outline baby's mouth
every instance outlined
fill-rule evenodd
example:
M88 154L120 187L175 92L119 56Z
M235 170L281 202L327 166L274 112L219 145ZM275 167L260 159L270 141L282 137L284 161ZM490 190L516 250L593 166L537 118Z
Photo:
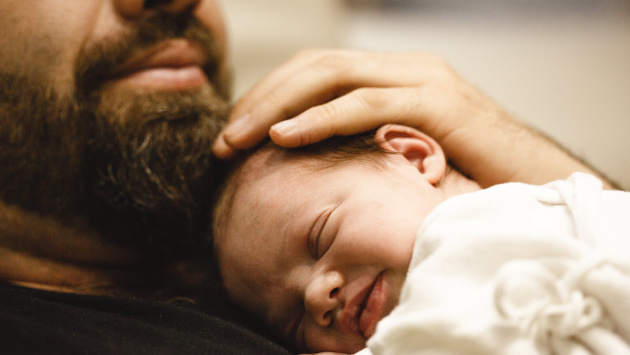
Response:
M358 325L361 332L366 339L368 339L374 334L378 321L380 320L385 302L385 295L383 291L383 272L377 276L370 290L370 291L362 304L358 317Z
M383 291L383 272L375 278L374 282L366 287L354 296L345 306L340 323L343 330L348 333L353 333L362 335L366 340L373 335L378 321L379 321L385 302L385 295Z

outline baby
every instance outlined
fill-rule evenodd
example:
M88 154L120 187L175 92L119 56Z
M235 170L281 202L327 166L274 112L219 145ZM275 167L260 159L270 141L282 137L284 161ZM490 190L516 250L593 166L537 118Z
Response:
M433 139L410 127L387 124L374 133L298 150L287 150L268 145L239 161L226 183L213 213L216 258L229 298L269 326L276 335L295 351L354 353L359 351L389 354L515 354L546 353L573 354L571 348L598 353L630 354L630 221L630 193L601 191L601 184L591 176L577 175L570 181L539 187L511 183L484 190L449 166L441 148Z

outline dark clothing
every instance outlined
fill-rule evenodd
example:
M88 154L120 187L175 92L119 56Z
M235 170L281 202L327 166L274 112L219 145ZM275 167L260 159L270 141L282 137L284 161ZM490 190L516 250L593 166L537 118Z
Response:
M214 305L206 310L137 299L90 296L43 291L13 286L0 283L0 354L268 354L281 355L290 353L278 345L229 319L233 312L223 304Z

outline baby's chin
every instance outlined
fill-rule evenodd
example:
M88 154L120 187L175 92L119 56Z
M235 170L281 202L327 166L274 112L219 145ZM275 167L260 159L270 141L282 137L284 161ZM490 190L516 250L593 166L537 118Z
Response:
M316 350L307 351L306 353L311 354L320 354L324 353L339 354L354 354L362 350L366 347L366 340L341 342L337 339L337 345L325 344L319 344L319 346L315 346L312 348Z

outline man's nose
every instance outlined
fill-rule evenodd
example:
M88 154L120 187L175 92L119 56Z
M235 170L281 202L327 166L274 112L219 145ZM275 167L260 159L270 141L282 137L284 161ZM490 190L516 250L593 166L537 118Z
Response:
M142 16L146 11L153 10L159 10L165 12L174 14L196 7L202 0L114 0L114 5L117 11L125 18L136 18Z
M342 275L337 272L330 272L316 277L308 284L305 293L305 310L309 312L315 323L323 327L329 326L334 319L334 313L339 303L339 293L344 283Z

